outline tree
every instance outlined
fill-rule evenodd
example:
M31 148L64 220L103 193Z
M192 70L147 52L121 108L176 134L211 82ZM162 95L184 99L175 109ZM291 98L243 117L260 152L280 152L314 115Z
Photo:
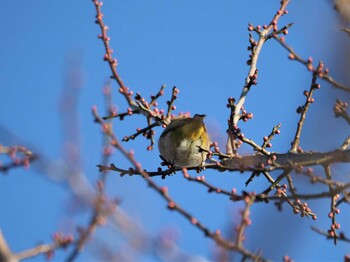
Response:
M74 227L67 233L56 233L51 244L40 245L28 251L19 253L10 251L4 237L0 250L3 260L19 259L42 253L52 256L54 250L62 247L69 249L65 252L67 261L74 261L90 240L91 246L103 261L144 259L154 251L161 260L188 260L192 255L178 247L173 227L167 227L158 235L154 233L149 224L140 222L123 209L123 201L137 197L137 191L125 192L123 199L112 200L108 197L123 194L122 190L113 194L107 190L119 173L118 183L125 180L148 185L148 190L157 192L158 201L165 200L169 212L165 216L181 216L177 221L182 227L184 222L189 222L191 232L197 231L190 242L198 241L203 235L216 245L211 258L215 260L228 260L237 255L253 260L277 259L285 255L284 260L288 261L292 237L285 237L282 244L278 237L279 231L298 230L292 223L310 224L315 232L305 232L302 227L303 234L313 234L314 238L332 239L333 243L349 242L345 229L340 228L342 218L341 209L346 210L349 199L348 183L349 139L341 132L331 135L326 131L334 120L329 118L329 108L321 110L315 102L315 97L330 85L340 90L340 98L334 103L333 114L349 123L347 104L343 98L350 90L348 86L338 81L322 60L306 59L291 47L288 40L288 31L293 31L293 21L285 22L289 0L281 1L280 6L273 2L276 12L264 25L248 24L249 40L247 65L249 70L244 82L229 95L226 103L225 132L215 135L215 125L211 125L212 150L207 152L210 159L204 168L198 167L176 168L166 163L161 167L154 151L161 125L165 126L176 116L172 113L178 108L187 108L181 103L182 89L175 86L170 93L164 85L152 95L148 89L129 88L122 79L116 58L123 53L112 53L112 44L102 11L102 3L95 0L96 22L101 32L98 36L102 41L105 53L103 58L111 72L111 80L106 81L104 91L107 113L102 113L98 106L92 108L93 119L100 125L103 135L103 156L101 161L93 159L100 172L95 186L91 187L87 176L81 172L78 135L77 97L81 84L79 66L70 60L66 76L66 87L61 97L61 110L66 146L63 165L47 160L33 149L22 146L2 146L2 153L10 157L10 161L2 166L2 171L13 172L11 168L23 165L27 168L32 161L37 161L39 170L54 179L63 180L73 194L76 206L91 211L86 226ZM289 93L303 93L305 98L296 109L298 118L277 113L282 94L288 94L287 90L280 90L290 82L293 87L294 72L289 70L294 61L301 65L307 77L308 90L302 91L307 84L303 81L303 89L297 88ZM194 94L199 96L188 100L199 100L195 107L209 115L213 107L224 107L215 96L224 97L213 87L206 89L199 87ZM116 236L125 235L128 242L122 246L119 239L117 250L109 242L110 238L92 238L106 222L112 224L119 230ZM273 60L273 68L277 67L279 55L288 55L289 61L281 69L282 75L265 76L263 58ZM222 207L228 203L234 205L234 221L226 215L215 216L218 206ZM272 140L277 142L285 126L293 129L292 140L285 136L277 149L271 150ZM331 150L324 150L316 136L326 134L326 140L335 140ZM327 126L306 127L308 119L314 126L321 111L322 122ZM275 45L270 55L265 58L262 52L271 42ZM255 96L257 92L267 93L250 104L248 100ZM208 92L213 100L204 101L200 92ZM149 200L141 204L147 217ZM267 124L260 128L255 119L259 118ZM303 136L307 127L314 132L311 136ZM252 215L259 209L264 221ZM316 256L299 254L299 258L316 258ZM270 94L267 78L273 78ZM113 104L112 99L118 99L118 110ZM307 250L303 243L299 244L299 249ZM148 220L156 220L158 216L151 216ZM145 147L141 134L148 143ZM168 95L169 99L164 104L164 98ZM228 229L221 226L225 221ZM259 115L259 108L265 113ZM282 218L287 221L277 223ZM197 74L193 68L190 73ZM179 115L188 117L189 113ZM264 85L260 87L260 78ZM126 103L125 111L122 100ZM269 243L262 243L262 238ZM269 245L276 251L269 250ZM297 241L303 240L299 235ZM166 105L163 111L161 104ZM313 108L319 109L312 113ZM236 86L239 81L234 80Z

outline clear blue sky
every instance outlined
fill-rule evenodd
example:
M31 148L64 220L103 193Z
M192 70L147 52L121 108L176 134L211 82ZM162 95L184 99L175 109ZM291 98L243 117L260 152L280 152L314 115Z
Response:
M279 1L265 0L239 1L153 1L105 1L103 6L104 20L110 29L111 45L119 64L118 69L126 85L148 97L166 83L168 96L172 86L176 85L180 90L179 98L176 103L178 111L207 114L206 123L213 137L224 148L226 121L229 113L225 105L228 97L239 97L247 73L248 45L247 24L262 25L269 22L277 9ZM92 122L91 107L96 104L102 111L104 103L101 89L111 72L102 59L104 52L102 43L97 37L100 29L94 24L95 10L92 1L22 1L2 1L0 59L1 119L0 144L24 143L53 163L61 163L64 138L58 104L69 70L78 69L82 76L82 86L78 107L81 146L82 170L92 184L99 175L95 165L101 162L101 141L100 128ZM74 230L75 225L87 225L88 213L72 212L71 196L65 184L47 178L46 171L37 164L29 171L18 169L0 177L0 226L12 250L20 251L41 242L48 242L53 232ZM249 95L245 108L254 114L254 119L242 126L245 135L260 143L276 124L282 123L281 135L273 141L273 151L286 152L294 134L298 117L294 110L304 102L303 90L308 89L311 81L310 73L297 63L288 61L286 52L273 40L264 45L258 65L259 71L258 84ZM340 260L349 249L348 244L339 243L335 248L329 241L310 231L311 224L326 229L331 223L326 217L330 205L310 202L320 219L316 221L294 216L286 205L284 212L277 212L273 205L256 204L252 210L253 225L248 229L246 245L254 251L260 249L267 258L279 260L286 254L297 260ZM333 75L342 82L350 83L346 76L349 38L337 30L341 24L330 2L325 0L292 1L288 8L289 14L280 20L279 26L294 22L286 40L303 57L313 56L315 61L322 59L330 68ZM187 253L212 259L213 243L177 214L168 211L163 200L138 177L120 177L111 173L107 188L109 197L121 199L121 208L132 216L151 234L156 234L163 228L174 225L179 232L179 246ZM223 231L234 223L242 203L233 203L221 196L207 193L201 186L189 183L178 174L165 180L155 179L158 184L169 186L171 196L212 229L219 228ZM349 98L346 94L332 89L328 84L322 83L322 89L315 95L316 103L312 107L301 143L305 150L331 151L341 144L347 135L346 126L342 121L333 119L332 106L336 97ZM228 189L234 187L242 191L248 175L220 173L208 170L204 173L208 181ZM146 152L147 141L141 138L124 145L129 149L135 149L137 159L148 169L155 169L159 164L158 151ZM122 138L144 122L134 120L115 123L117 134ZM106 227L96 233L97 240L110 239L110 247L117 248L122 241L114 235L115 231ZM118 93L114 92L114 101L121 112L125 110L127 104ZM89 245L78 261L94 260L93 248ZM118 155L111 159L125 169L130 165ZM264 180L254 182L248 190L258 190L266 186ZM349 233L350 223L339 215L343 230ZM66 257L64 252L57 251L57 261ZM339 167L339 173L349 173L348 167ZM241 154L250 153L249 148L243 148ZM31 261L43 261L42 256ZM146 259L157 260L152 255ZM113 83L113 91L118 87Z

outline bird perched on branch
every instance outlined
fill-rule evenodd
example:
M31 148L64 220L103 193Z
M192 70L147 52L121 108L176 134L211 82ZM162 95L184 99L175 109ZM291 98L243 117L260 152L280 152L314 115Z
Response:
M196 114L193 118L187 118L173 119L169 125L164 130L159 139L158 146L162 159L175 167L186 167L203 165L207 157L207 150L209 150L210 144L210 139L203 121L205 115Z

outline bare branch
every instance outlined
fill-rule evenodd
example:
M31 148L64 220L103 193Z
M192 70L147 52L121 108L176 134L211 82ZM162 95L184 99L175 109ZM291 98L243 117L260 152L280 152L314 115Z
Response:
M307 59L307 60L303 59L289 46L285 43L285 41L284 37L275 37L276 40L290 53L289 55L289 59L297 61L301 63L305 66L306 66L309 71L314 72L315 72L315 70L312 64L313 60L312 58ZM342 90L348 92L350 92L350 87L340 83L335 80L329 75L329 71L326 67L325 71L318 73L318 77L321 78L332 85L334 87Z
M297 112L300 113L300 119L299 119L297 128L296 132L291 148L291 152L297 152L300 142L300 137L303 126L304 123L306 118L306 114L308 111L310 104L314 102L314 100L312 96L315 90L320 88L318 84L316 82L317 78L317 74L315 73L314 72L312 79L310 88L309 92L305 91L304 92L305 97L306 95L306 100L304 105L303 106L298 108ZM321 68L323 68L323 64L321 61L320 63L316 71L317 71Z

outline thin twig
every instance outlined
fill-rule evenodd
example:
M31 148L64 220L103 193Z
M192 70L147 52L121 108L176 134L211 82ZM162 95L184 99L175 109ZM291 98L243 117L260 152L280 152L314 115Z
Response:
M306 66L308 70L312 72L314 71L314 67L312 65L312 57L307 60L301 58L291 47L287 45L283 37L275 37L274 39L279 43L290 53L289 58L292 60L298 61L299 62L305 66ZM348 92L350 92L350 87L338 82L335 80L330 76L328 71L326 71L319 75L320 79L321 78L332 85L334 87L342 90Z
M270 24L267 28L261 31L259 35L259 39L256 46L254 50L254 53L251 59L250 69L249 70L248 75L245 81L245 84L242 90L242 92L236 106L233 122L233 126L237 124L239 119L239 113L243 106L245 102L249 89L247 85L250 83L251 79L250 77L254 75L257 69L257 63L260 52L262 47L266 40L266 38L284 12L289 2L289 0L282 0L281 5L278 12L276 14L272 20L274 22Z
M291 152L297 152L300 142L300 137L301 133L306 117L309 107L314 100L312 96L315 90L318 89L318 85L316 83L317 78L317 74L315 73L314 72L312 79L310 88L309 92L304 92L305 97L306 95L306 100L304 105L303 106L298 108L297 112L300 113L300 118L297 126L296 133L293 140L291 148ZM318 68L321 67L322 63L321 62Z
M231 155L231 156L236 154L236 149L235 142L236 136L232 132L237 126L238 121L241 119L240 111L242 110L246 99L250 89L252 85L256 85L256 79L258 74L257 63L262 47L265 42L268 38L271 30L277 31L277 23L280 17L286 13L285 11L288 4L290 0L282 0L280 3L280 7L276 14L271 21L271 23L262 30L263 31L258 30L259 35L259 39L256 43L253 39L251 34L249 40L251 45L249 48L251 51L251 56L248 63L250 66L249 71L239 98L237 104L231 106L231 109L228 132L228 137L226 145L226 154ZM255 28L250 24L248 28L251 32ZM232 99L234 103L234 99Z
M311 229L319 234L323 235L324 236L328 239L333 239L332 235L331 237L328 232L317 228L313 226L311 226ZM340 233L338 239L339 240L349 243L350 243L350 238L346 237L344 233Z
M106 26L105 25L102 19L103 15L101 11L102 2L101 2L97 0L93 0L96 10L97 15L96 16L96 21L95 21L100 27L101 31L101 35L99 35L99 38L103 41L105 49L105 53L104 60L107 61L110 67L113 77L117 82L120 88L120 93L122 93L130 106L136 106L134 101L132 100L131 95L128 88L125 85L120 77L118 72L117 71L117 60L113 58L112 53L113 52L109 45L110 39L107 34L108 27Z
M338 197L338 195L335 195L331 197L330 210L329 217L331 218L332 224L330 230L328 231L330 236L333 237L333 241L336 246L337 242L337 237L338 239L337 228L338 230L340 226L337 222L336 224L336 214L339 213L339 209L336 208L336 204ZM330 165L325 165L324 168L325 173L328 180L332 180L332 175L330 167ZM329 186L329 190L330 192L334 190L333 185L330 184Z

